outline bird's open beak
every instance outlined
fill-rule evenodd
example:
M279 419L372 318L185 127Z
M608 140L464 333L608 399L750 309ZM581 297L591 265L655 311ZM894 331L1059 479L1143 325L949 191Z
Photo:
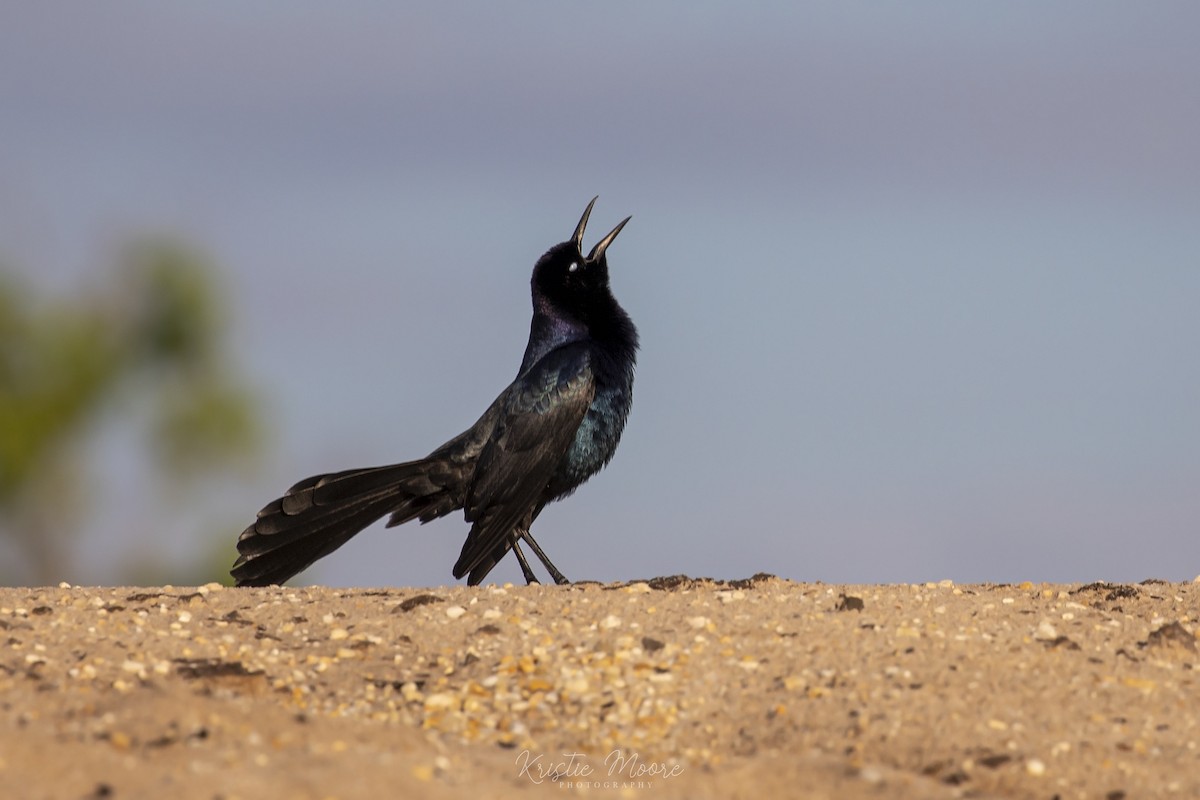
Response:
M581 258L587 263L594 263L603 257L606 250L623 228L632 217L627 217L623 220L609 233L594 246L588 256L584 260L582 254L582 240L589 217L598 196L596 196L588 204L576 228L572 239Z

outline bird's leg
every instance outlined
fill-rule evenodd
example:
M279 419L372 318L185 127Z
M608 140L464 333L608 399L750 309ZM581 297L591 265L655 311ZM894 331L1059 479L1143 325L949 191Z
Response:
M528 529L522 532L521 538L524 538L531 548L547 569L556 584L561 585L569 584L570 582L555 566L549 559L533 537ZM514 549L518 548L514 543Z
M524 577L529 585L540 583L533 572L520 546L518 538L513 544L513 550L519 562Z

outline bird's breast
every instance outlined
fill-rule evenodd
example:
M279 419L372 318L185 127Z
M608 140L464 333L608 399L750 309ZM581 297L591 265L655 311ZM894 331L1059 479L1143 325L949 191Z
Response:
M567 495L606 465L613 457L625 425L631 403L631 384L599 386L596 395L579 426L568 452L550 484L550 493L554 499Z

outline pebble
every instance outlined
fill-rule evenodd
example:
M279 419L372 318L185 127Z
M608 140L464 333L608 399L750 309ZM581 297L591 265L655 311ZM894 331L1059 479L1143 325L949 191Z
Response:
M875 767L868 766L861 769L858 776L864 781L870 784L876 784L881 783L884 779L884 775L882 771Z
M1034 638L1038 640L1054 640L1058 638L1058 633L1054 625L1048 619L1042 619L1038 625L1034 633Z
M424 701L424 706L427 711L432 711L445 710L458 706L458 700L455 695L448 693L435 693L426 697Z

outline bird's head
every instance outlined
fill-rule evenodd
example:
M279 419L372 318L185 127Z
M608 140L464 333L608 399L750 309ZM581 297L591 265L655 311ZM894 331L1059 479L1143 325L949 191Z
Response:
M606 251L631 217L627 217L598 242L585 257L582 252L584 232L591 212L597 198L593 198L586 208L571 239L551 248L538 261L533 271L532 286L535 307L547 313L560 312L586 321L597 311L605 311L614 301L610 290Z

